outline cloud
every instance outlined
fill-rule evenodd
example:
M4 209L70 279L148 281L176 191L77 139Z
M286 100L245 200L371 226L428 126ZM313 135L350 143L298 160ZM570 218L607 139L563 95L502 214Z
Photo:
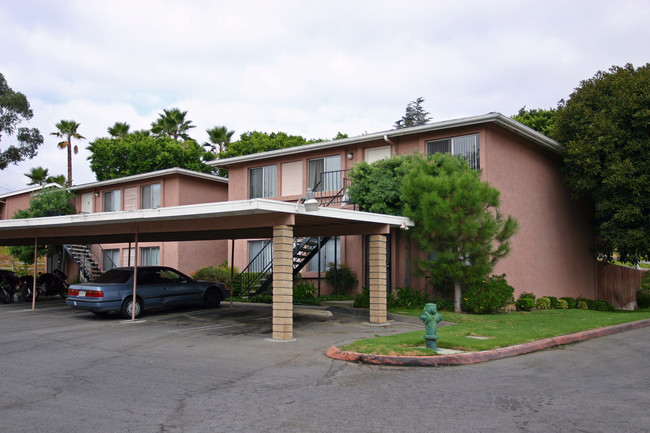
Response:
M66 173L65 154L49 134L60 119L72 119L81 123L80 132L90 140L106 135L106 127L123 120L136 129L147 128L163 108L180 107L197 126L191 133L200 142L208 140L204 130L222 124L239 134L248 130L281 131L313 138L331 138L339 131L353 135L389 129L404 113L405 104L421 96L425 98L424 106L436 121L497 111L510 115L523 106L550 108L598 70L630 62L638 66L648 61L650 3L640 0L573 2L555 0L522 2L505 0L448 2L408 1L221 1L121 0L106 2L94 0L52 1L26 0L0 3L0 30L4 51L0 66L11 87L26 94L36 114L29 126L38 127L47 139L37 158L0 172L0 191L24 187L27 179L22 174L38 164L49 168L51 173ZM74 159L75 183L94 181L83 152ZM2 147L10 142L3 136Z

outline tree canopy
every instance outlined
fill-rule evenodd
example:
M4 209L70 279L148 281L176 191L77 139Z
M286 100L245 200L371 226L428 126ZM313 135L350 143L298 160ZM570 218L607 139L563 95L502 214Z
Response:
M88 146L90 153L90 167L99 181L176 167L207 173L213 173L214 169L204 163L207 154L203 148L193 140L177 141L170 137L156 137L139 134L130 134L122 138L101 138L94 141Z
M75 194L66 189L52 188L48 188L33 193L30 199L30 204L28 208L18 210L12 217L13 219L36 218L49 216L53 214L66 215L76 214L76 210L72 202L75 196ZM12 256L27 264L33 264L34 260L34 248L32 244L29 246L10 246L9 250ZM56 246L49 245L46 247L39 246L37 254L43 256L56 252Z
M208 133L209 139L209 143L205 143L203 147L208 147L216 153L220 153L225 151L227 147L230 143L231 139L235 132L235 131L230 130L225 126L216 126L212 128L205 131Z
M466 161L461 158L447 154L438 153L426 158L416 155L411 169L402 182L402 200L404 204L404 215L410 217L415 224L408 233L418 244L420 249L429 253L428 259L418 261L420 271L431 277L432 282L440 284L448 278L454 281L455 311L460 312L462 285L486 279L498 260L510 253L510 239L517 229L517 221L511 216L504 217L499 211L499 191L479 179L480 172L471 169Z
M550 137L553 132L554 124L555 126L556 109L552 108L548 109L528 109L528 111L525 106L520 109L516 115L511 116L511 118L545 135Z
M194 128L196 125L192 125L192 121L186 119L187 111L182 111L178 108L173 108L169 109L163 109L163 113L159 113L159 118L151 124L151 130L152 134L158 137L162 137L166 136L171 137L177 142L181 137L184 140L190 140L191 138L188 133L189 129Z
M4 169L11 163L15 164L26 159L30 159L36 156L38 148L43 142L43 138L38 129L34 128L18 127L23 122L29 121L33 116L33 112L25 95L10 88L3 74L0 72L0 140L3 134L10 136L16 134L17 145L11 145L4 150L0 149L0 170Z
M396 121L394 126L398 129L415 126L423 125L428 123L431 119L429 116L430 113L424 110L424 108L420 105L425 101L421 96L414 101L412 101L407 105L405 114L400 120Z
M402 181L412 168L413 156L407 155L398 155L388 159L383 159L370 164L364 161L355 164L348 174L351 184L347 191L350 201L358 205L362 211L393 215L402 215L403 209L401 190Z
M222 153L221 157L225 158L244 155L273 150L303 145L322 141L324 140L308 140L301 136L296 136L281 132L268 133L253 131L251 132L246 132L241 135L239 140L228 145L227 149Z
M557 111L554 138L565 147L565 180L574 196L591 198L596 204L595 220L597 236L596 255L607 261L611 261L618 255L620 261L637 264L640 260L650 260L650 195L647 190L650 183L650 63L636 69L630 64L620 67L614 66L607 72L599 71L592 78L582 81L566 101L560 101Z

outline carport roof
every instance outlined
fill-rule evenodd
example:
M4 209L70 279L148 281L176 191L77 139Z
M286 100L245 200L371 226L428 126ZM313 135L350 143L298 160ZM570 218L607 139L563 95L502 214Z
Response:
M321 207L315 212L306 212L304 205L265 199L252 199L140 210L82 214L37 218L4 220L0 222L0 245L33 245L36 237L39 244L87 244L128 242L133 241L136 232L140 242L155 241L177 241L256 238L272 238L274 226L282 225L294 226L294 236L330 236L364 234L387 234L391 227L412 226L412 222L409 218L326 207Z

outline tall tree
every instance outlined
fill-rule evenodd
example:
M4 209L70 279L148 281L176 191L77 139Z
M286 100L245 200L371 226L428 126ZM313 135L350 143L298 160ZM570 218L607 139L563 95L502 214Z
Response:
M58 143L58 147L62 149L67 149L68 163L68 176L67 183L70 187L72 184L72 154L73 150L75 155L78 153L78 145L72 145L72 139L86 139L77 132L80 124L72 120L62 120L56 124L57 131L50 134L64 139Z
M520 109L516 115L511 116L511 118L545 135L550 136L552 133L554 127L556 115L556 110L552 108L548 109L531 109L527 110L525 106Z
M192 138L186 133L196 125L192 125L192 121L186 119L187 111L182 111L177 108L172 108L170 109L163 109L163 113L159 113L159 118L151 124L151 132L156 136L168 136L177 141L181 138L185 140L189 140Z
M30 159L36 156L38 147L43 143L43 138L38 129L34 128L18 127L21 122L28 121L33 117L33 112L25 95L19 92L16 92L9 87L4 75L0 72L0 140L3 134L11 136L16 132L17 145L11 145L4 150L0 150L0 170L5 169L9 163L17 163L25 159Z
M49 173L49 169L45 168L38 166L39 167L34 167L30 169L29 173L25 173L25 176L30 179L29 185L42 185L46 183Z
M430 113L424 110L424 108L420 105L425 101L421 96L414 101L411 101L407 106L405 115L399 120L394 124L395 128L399 129L409 127L417 126L427 124L431 119L429 116Z
M109 133L111 137L116 138L120 138L125 136L129 134L130 126L127 122L115 122L113 126L107 128L107 132Z
M402 181L402 199L404 203L404 215L410 217L415 223L414 227L408 232L419 245L421 250L429 252L430 258L418 262L421 270L430 276L433 282L440 283L449 278L454 282L454 305L456 313L461 311L462 286L486 278L498 260L510 253L510 239L517 229L517 221L511 216L504 217L499 211L499 191L479 179L479 171L471 169L465 160L451 155L438 153L426 158L416 156L411 170Z
M296 136L281 132L268 133L254 131L242 133L238 141L231 143L221 157L232 157L296 146L323 141L319 139L315 140L308 140L301 136Z
M120 139L101 138L91 142L88 148L91 154L88 158L90 162L90 167L99 181L176 167L207 173L212 173L215 169L204 163L205 150L193 140L186 140L182 144L169 137L155 137L142 135L134 133Z
M636 69L630 64L620 67L614 66L607 72L599 71L592 78L582 81L566 101L560 101L553 137L565 147L565 177L567 185L575 197L588 197L596 203L595 221L597 236L596 255L607 261L612 261L617 254L621 261L635 264L642 260L650 260L650 195L647 188L650 183L650 62Z
M212 128L205 131L208 133L209 139L209 143L205 143L204 147L208 147L212 149L215 153L220 153L225 151L227 147L230 143L231 139L235 132L230 130L225 126L216 126Z

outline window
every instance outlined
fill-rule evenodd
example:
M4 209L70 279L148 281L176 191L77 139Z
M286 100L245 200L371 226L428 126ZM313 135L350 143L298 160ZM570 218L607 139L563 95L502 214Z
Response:
M160 265L160 247L141 247L140 250L140 264L143 266L156 266Z
M160 203L161 201L160 197L161 187L160 183L150 185L142 186L141 189L141 209L156 209L160 207Z
M273 245L272 241L266 240L261 240L257 241L249 241L248 244L249 254L250 272L263 272L269 265L272 261L273 257Z
M104 192L103 199L103 208L104 212L117 211L121 210L121 190L115 190L113 191L108 191Z
M107 249L103 251L103 261L102 263L104 272L114 268L119 267L120 261L120 249Z
M450 153L453 155L462 155L468 162L472 169L480 169L479 152L479 135L477 134L470 135L431 141L426 142L426 148L427 156L436 153Z
M249 198L261 198L276 197L277 169L275 165L268 166L250 169L249 174Z
M315 191L339 191L341 188L341 166L340 155L336 155L329 157L314 159L308 161L308 187Z
M336 262L339 266L341 262L340 257L340 237L336 237L328 240L328 242L321 248L320 253L317 253L310 261L308 265L308 271L313 272L318 272L319 268L319 260L320 262L320 268L321 272L326 272L328 264L334 262L336 255Z
M365 160L368 164L384 159L390 159L391 153L390 146L382 146L384 147L373 148L369 148L365 150Z

